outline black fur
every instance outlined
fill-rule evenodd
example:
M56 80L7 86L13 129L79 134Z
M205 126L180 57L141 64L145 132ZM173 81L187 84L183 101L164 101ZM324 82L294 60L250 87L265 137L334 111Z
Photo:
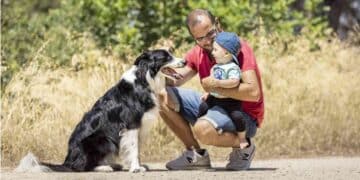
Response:
M164 49L145 52L137 58L134 64L137 68L135 75L136 75L134 83L122 79L113 87L104 94L93 106L89 112L85 113L82 119L73 131L68 143L68 152L63 165L54 165L46 163L41 163L56 171L91 171L107 156L112 154L117 155L119 151L119 143L121 139L119 132L123 130L128 130L140 128L143 114L156 106L151 96L154 92L150 89L149 84L146 79L146 73L149 71L151 77L154 78L161 68L172 61L173 57Z

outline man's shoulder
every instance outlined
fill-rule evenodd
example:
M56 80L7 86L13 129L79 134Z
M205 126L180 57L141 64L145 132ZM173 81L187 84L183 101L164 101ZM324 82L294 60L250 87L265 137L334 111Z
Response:
M241 42L241 51L245 51L243 50L248 51L250 51L248 50L252 51L252 49L247 41L242 39Z
M242 71L251 70L257 69L256 60L253 50L250 46L248 42L244 40L241 40L241 50L238 55L238 59L239 61L240 67Z
M201 54L203 53L203 49L197 45L196 45L189 50L187 52L185 55L185 60L188 62L196 62L198 61L201 56L202 58Z
M197 54L202 53L202 48L200 46L196 45L194 46L189 50L188 50L186 54L194 55Z

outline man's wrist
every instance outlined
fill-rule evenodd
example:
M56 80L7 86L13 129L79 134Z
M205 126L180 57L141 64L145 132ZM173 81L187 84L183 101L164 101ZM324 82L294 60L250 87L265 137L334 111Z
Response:
M211 81L210 85L211 89L213 89L219 86L218 85L219 80L215 78L212 78Z
M211 78L209 84L208 88L209 86L209 92L216 92L216 88L218 87L218 79L214 78Z

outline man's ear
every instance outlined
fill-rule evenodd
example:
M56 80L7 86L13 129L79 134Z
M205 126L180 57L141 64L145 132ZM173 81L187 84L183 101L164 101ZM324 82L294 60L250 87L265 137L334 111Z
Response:
M219 17L215 17L215 26L218 31L218 32L222 32L223 30L221 26L220 19Z

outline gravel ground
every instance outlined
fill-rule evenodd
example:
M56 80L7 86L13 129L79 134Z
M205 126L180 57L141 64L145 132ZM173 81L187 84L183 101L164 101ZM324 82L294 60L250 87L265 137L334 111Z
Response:
M167 171L164 166L165 163L147 163L151 170L147 172L135 174L124 171L108 173L34 173L13 173L11 168L1 168L1 179L48 179L46 180L55 179L61 180L68 179L73 179L86 180L93 179L97 180L114 179L144 179L148 180L153 179L174 179L185 180L189 179L193 180L202 179L210 180L221 179L277 179L275 180L284 179L288 180L305 179L323 179L360 180L360 157L321 157L323 158L301 159L291 159L269 160L254 160L251 169L247 171L227 171L223 168L227 162L216 162L212 164L213 169L209 170L185 171Z

